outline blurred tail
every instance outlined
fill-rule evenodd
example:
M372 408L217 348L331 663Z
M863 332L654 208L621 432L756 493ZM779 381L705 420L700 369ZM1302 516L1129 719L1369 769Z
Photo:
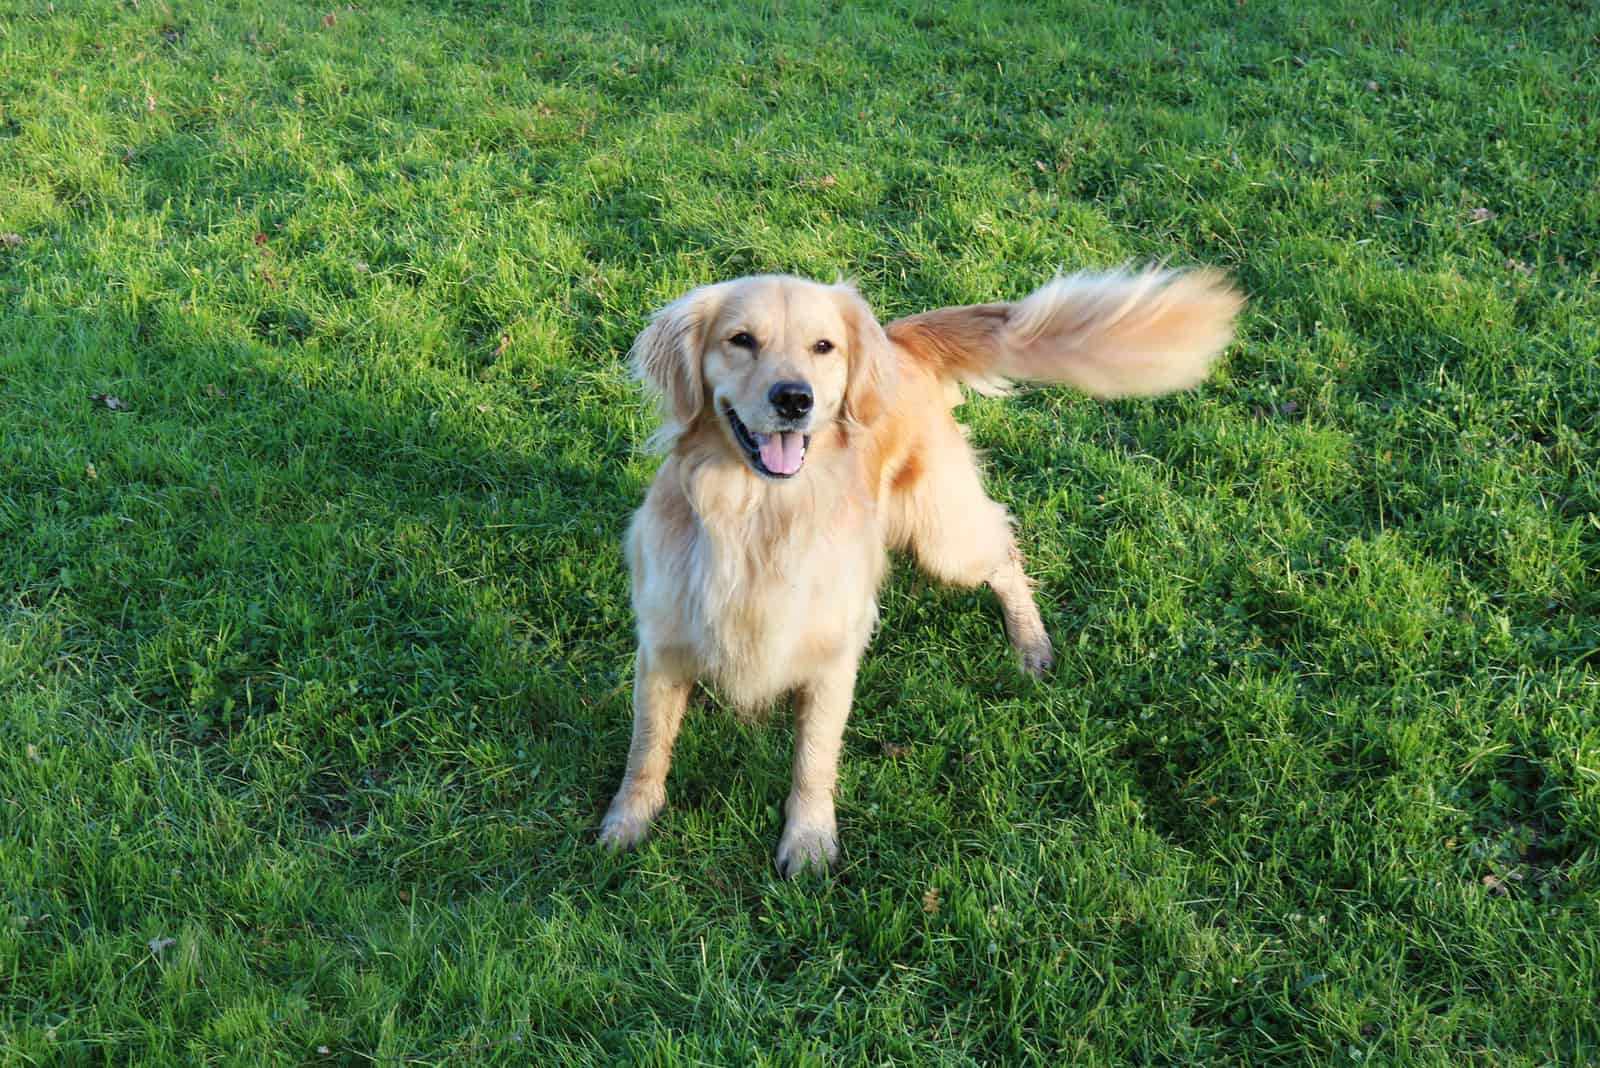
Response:
M1012 380L1065 383L1097 398L1157 395L1194 386L1203 380L1233 334L1233 321L1245 300L1220 273L1206 270L1182 272L1151 268L1139 273L1081 273L1056 278L1020 302L943 308L898 320L885 327L889 337L944 378L959 380L983 391L1002 390Z

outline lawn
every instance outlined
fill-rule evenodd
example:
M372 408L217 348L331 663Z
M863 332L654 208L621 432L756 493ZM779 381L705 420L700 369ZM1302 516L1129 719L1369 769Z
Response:
M282 0L0 0L0 1065L169 1064L1600 1064L1600 10L1580 2L887 4L407 3L315 8ZM704 693L686 723L659 833L636 854L605 855L593 835L626 755L633 641L619 537L652 474L651 414L623 359L649 311L694 285L759 270L855 278L881 316L1021 296L1055 271L1152 259L1223 266L1252 297L1238 340L1207 387L1176 399L1101 404L1055 389L965 405L994 493L1015 511L1061 662L1043 683L1019 672L988 595L942 589L897 564L847 734L839 807L845 859L834 875L782 882L771 863L788 776L788 723L744 726Z

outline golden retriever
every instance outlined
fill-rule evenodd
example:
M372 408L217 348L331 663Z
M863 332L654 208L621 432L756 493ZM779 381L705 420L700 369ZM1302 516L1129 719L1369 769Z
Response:
M1009 637L1026 670L1039 675L1052 665L1053 654L1005 508L984 494L976 455L951 410L962 401L961 384L992 392L1014 380L1067 383L1098 398L1159 394L1199 384L1229 340L1242 299L1217 273L1150 269L1140 273L1086 273L1057 278L1020 302L944 308L881 325L854 288L780 276L752 277L698 288L657 313L632 347L636 370L661 403L664 421L656 439L668 455L625 537L638 635L632 739L624 776L600 828L601 842L623 848L641 841L663 804L671 751L694 682L707 680L741 710L754 711L792 694L795 731L792 786L776 860L783 875L832 864L838 853L833 791L858 663L874 629L888 549L909 549L929 575L961 586L989 585L998 597Z

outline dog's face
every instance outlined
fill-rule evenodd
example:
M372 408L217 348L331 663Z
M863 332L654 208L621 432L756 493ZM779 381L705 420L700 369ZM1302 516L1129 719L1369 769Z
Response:
M666 397L671 419L685 429L697 419L715 419L723 440L762 478L780 480L800 473L814 434L840 418L870 419L891 364L888 342L875 318L853 289L779 276L763 276L703 287L662 310L635 343L634 351L642 376Z
M814 428L825 426L838 416L844 397L848 364L848 332L836 295L813 283L758 278L736 286L708 321L700 367L712 412L719 416L729 441L741 451L756 472L766 478L791 478L801 470Z

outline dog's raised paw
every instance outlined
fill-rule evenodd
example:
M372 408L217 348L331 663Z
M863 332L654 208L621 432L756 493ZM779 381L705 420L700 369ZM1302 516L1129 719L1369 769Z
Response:
M786 878L794 878L809 870L826 873L838 858L839 850L835 828L829 826L788 824L785 828L778 847L776 859L779 872Z

